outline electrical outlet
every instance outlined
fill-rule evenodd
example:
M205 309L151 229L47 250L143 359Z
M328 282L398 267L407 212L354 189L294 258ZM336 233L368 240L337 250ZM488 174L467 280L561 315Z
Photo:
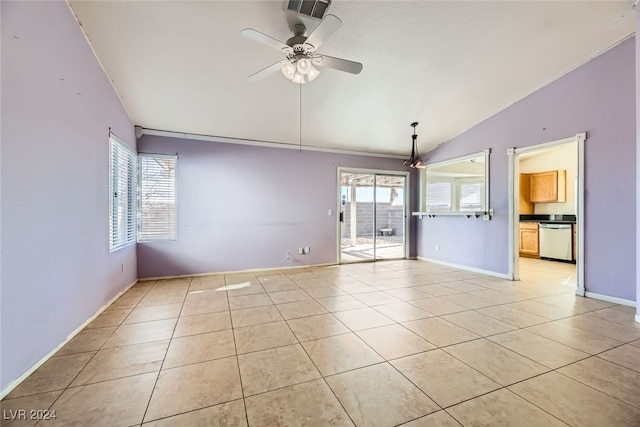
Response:
M436 244L435 247L436 252L440 251L439 250L439 246L440 245Z
M304 248L300 247L298 250L299 255L300 254L304 254L305 252L304 253Z
M307 254L311 253L310 252L310 247L305 247L304 249L304 253Z

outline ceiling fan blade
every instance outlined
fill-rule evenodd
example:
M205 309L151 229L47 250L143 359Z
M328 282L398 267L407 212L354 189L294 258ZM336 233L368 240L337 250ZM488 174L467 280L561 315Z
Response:
M241 31L241 34L246 37L254 40L281 51L286 50L290 50L291 48L285 44L267 35L255 30L251 28L248 28Z
M306 40L304 44L310 44L317 50L327 38L328 38L337 30L342 26L342 22L339 18L334 15L328 14L323 19Z
M342 71L354 74L359 74L363 68L363 64L356 62L339 58L337 58L325 55L317 55L312 60L313 64L323 67L331 68Z
M290 62L287 60L281 60L247 77L247 80L254 82L260 80L268 75L280 70L285 63Z

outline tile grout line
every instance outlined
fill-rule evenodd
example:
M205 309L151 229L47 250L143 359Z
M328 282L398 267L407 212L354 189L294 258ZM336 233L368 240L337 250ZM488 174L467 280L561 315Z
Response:
M61 390L63 392L61 394L69 388L73 388L86 385L84 384L73 387L69 387L77 377L86 367L93 359L95 356L102 348L108 339L112 336L122 323L120 325L110 326L104 328L115 327L114 331L105 341L98 350L90 350L80 351L73 353L65 354L57 356L58 355L52 355L51 359L58 357L63 357L76 355L88 353L95 353L80 370L67 386L64 388L53 390L29 394L8 399L5 397L3 401L7 400L11 400L20 398L34 396L40 394L52 392ZM103 329L101 328L93 328L90 330L99 329ZM56 402L58 399L56 397Z
M178 322L188 295L189 295L189 289L193 280L193 277L190 277L185 294L183 298L182 305L180 311L179 316L175 323L163 358L155 380L144 412L141 420L140 425L144 424L146 416L160 377L165 361L173 340L173 336L177 327ZM152 286L154 287L158 284L157 283Z
M473 397L449 406L447 407L441 407L443 410L458 422L461 422L451 414L447 409L482 396L488 394L504 389L506 389L510 392L515 394L519 397L548 414L554 418L564 423L564 422L548 412L542 408L525 399L521 396L507 388L520 382L523 382L542 375L550 373L550 372L554 372L561 368L587 359L591 357L595 357L594 355L590 355L586 358L580 359L578 360L554 369L547 366L544 367L550 370L539 374L522 380L515 383L504 386L496 381L488 377L478 370L472 366L461 360L454 355L450 353L443 350L447 354L454 358L465 365L474 370L480 374L488 378L495 383L501 386L500 388ZM464 342L469 342L487 338L489 336L493 336L503 334L511 331L506 331L490 335L485 336L481 336L477 339L466 341ZM457 343L448 346L438 347L438 345L436 349L428 350L424 352L420 353L415 354L420 354L439 349L445 348L460 344L462 343ZM410 382L428 396L428 394L423 390L415 384L407 377L405 376ZM513 352L532 361L540 365L540 363L533 360L527 357L516 352ZM522 330L526 329L524 327L520 327L516 325L512 325L517 328L512 331ZM404 375L401 371L399 371L392 363L388 363L392 366L401 374ZM508 351L514 351L502 346L498 343L493 343L500 346L504 348ZM455 325L464 329L469 330L465 328L452 322ZM479 309L471 309L468 311L475 311ZM544 322L547 323L553 322L556 320L551 320L548 322ZM573 317L579 314L575 314L568 317ZM510 303L498 304L501 305L505 305ZM574 378L569 377L565 375L565 377L573 379ZM597 390L607 395L609 395L599 390ZM510 325L508 322L503 322ZM448 319L441 319L446 321ZM535 300L534 298L529 300ZM493 341L488 340L492 343ZM436 317L441 317L440 315ZM495 320L500 320L499 318ZM474 333L473 331L468 331ZM408 355L404 357L409 357ZM562 375L559 371L558 373ZM626 403L625 401L621 403ZM549 338L543 337L547 339ZM614 398L616 397L610 396Z
M558 371L560 369L570 366L597 356L590 354L588 356L563 365L556 368L551 368L526 356L514 351L494 342L497 345L504 348L545 367L549 369L549 370L510 384L503 386L499 389L477 396L444 408L445 410L449 408L484 395L503 389L506 389L529 403L539 409L562 422L566 424L565 422L514 391L508 388L518 384L554 372L569 379L577 382L606 395L626 405L633 406L601 390L599 390L591 386ZM466 363L453 355L447 352L450 355L466 365ZM467 365L474 369L471 365Z
M408 425L408 424L421 419L426 418L437 413L442 412L443 412L450 416L459 426L463 427L465 426L445 409L438 407L441 408L437 410L428 414L423 415L412 419L397 425L397 426L394 427L400 427Z
M326 379L326 376L322 373L313 359L308 352L306 348L302 343L299 338L291 328L288 322L289 321L285 321L289 329L294 336L298 342L298 344L314 367L320 376L325 385L331 392L334 397L342 409L354 426L357 424L354 421L351 416L335 393L335 391L331 388ZM335 318L332 313L327 313L330 315L336 320L342 324L339 319ZM313 297L311 299L317 303ZM347 327L348 331L351 329ZM318 380L315 379L311 381Z
M229 310L229 315L231 327L231 333L233 338L235 354L236 363L238 375L240 386L241 397L243 404L245 419L248 427L249 423L248 414L245 396L241 370L240 369L240 363L237 345L235 334L235 329L233 322L233 317L231 314L231 308L229 292L225 291L226 294L227 306ZM225 274L225 287L228 286L227 282L227 278Z
M80 374L88 365L94 358L103 347L110 338L114 335L117 330L122 324L126 318L126 316L103 343L98 350L92 350L85 352L73 353L68 355L87 353L92 352L95 354L92 355L69 383L53 401L49 406L47 410L51 410L55 404L66 391L70 388L75 388L70 386ZM127 316L128 317L135 308L148 292L154 285L152 285L144 294L142 297ZM36 426L43 420L39 420L33 425ZM28 396L45 393L47 392L42 392L40 393L35 393ZM111 304L112 305L121 298L124 294ZM135 287L135 284L134 284L129 290ZM107 307L103 312L107 311L109 307ZM81 387L86 385L75 386L77 387ZM86 330L86 326L81 332ZM26 396L19 396L22 397L28 397ZM51 358L55 357L55 353L53 357Z
M640 405L635 405L627 402L617 397L596 388L580 380L558 371L558 369L564 368L566 367L588 359L596 357L597 356L591 356L591 357L563 366L553 371L563 376L568 379L574 381L587 387L598 392L610 397L615 400L627 406L630 406L635 408L640 409Z
M321 373L323 379L329 388L332 392L334 396L343 408L353 423L356 424L349 413L328 383L326 378L330 377L335 376L365 368L382 364L388 365L397 372L404 378L412 384L418 390L431 400L435 405L441 408L437 403L412 381L403 374L388 360L380 354L364 340L359 336L357 332L348 326L333 314L333 313L329 313L335 319L340 323L344 325L347 329L365 345L372 351L381 358L381 362L378 362L355 368L329 375L324 375ZM394 323L392 324L403 326L399 323L392 319L390 319ZM307 355L315 366L315 363L307 352ZM307 351L305 347L300 343L304 350ZM383 325L378 327L390 326L388 325ZM372 307L367 305L368 308L374 308ZM374 311L378 313L378 311L374 309ZM368 328L371 329L376 329L374 328Z
M228 400L228 401L217 403L199 408L192 409L182 412L165 416L146 422L139 424L140 426L152 422L154 423L162 420L166 420L173 417L184 415L196 412L202 410L224 405L230 403L244 400L241 396L240 398ZM243 404L244 407L244 401Z

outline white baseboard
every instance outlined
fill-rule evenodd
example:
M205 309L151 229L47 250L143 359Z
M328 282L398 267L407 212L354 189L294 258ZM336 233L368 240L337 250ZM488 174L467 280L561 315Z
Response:
M586 291L584 296L591 298L613 303L632 307L636 307L636 303L635 301L604 295ZM637 314L636 319L637 321Z
M56 347L38 361L29 369L19 377L13 381L4 389L0 393L0 400L4 398L36 370L50 358L96 318L114 302L125 292L138 282L137 278L136 280L115 296L106 304L102 307L91 317L69 334L67 338Z
M139 278L138 281L146 281L179 278L201 276L217 275L232 274L238 274L255 272L260 271L289 270L307 268L311 268L329 266L336 265L336 263L325 263L321 264L306 265L294 266L277 267L267 268L260 268L241 270L202 273L190 274L167 276L161 276L145 278Z
M418 260L426 261L455 268L468 271L492 276L508 280L513 280L513 274L506 274L467 266L428 258L421 257L417 257Z

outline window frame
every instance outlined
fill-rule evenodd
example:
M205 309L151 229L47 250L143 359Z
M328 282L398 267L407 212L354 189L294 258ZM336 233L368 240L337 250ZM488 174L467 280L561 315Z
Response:
M109 220L108 229L109 251L113 252L136 243L137 229L137 154L135 150L114 134L109 133ZM125 201L121 203L123 185L127 192Z
M456 180L457 194L456 203L458 211L466 213L468 212L483 211L483 206L484 196L485 190L484 179L480 178L461 178ZM477 208L471 209L467 209L462 207L462 187L465 185L480 185L480 204Z
M146 243L150 242L173 241L177 240L178 236L178 193L177 188L178 182L177 178L178 166L178 155L173 155L150 153L138 153L138 177L137 196L138 200L137 211L137 242ZM156 237L145 236L143 232L145 228L143 225L143 211L144 201L142 200L143 182L143 168L142 163L144 158L173 160L173 225L167 234Z
M489 165L491 149L485 149L483 151L442 161L427 164L425 168L420 170L420 190L419 211L412 214L422 217L425 215L430 216L442 215L463 216L468 217L472 215L478 217L481 213L485 220L490 219L493 214L493 210L489 208L490 204L489 196L490 192ZM428 177L429 172L434 168L452 165L480 157L484 157L484 172L482 177L460 176L449 179L444 178ZM428 183L447 182L451 183L451 211L447 212L430 209L427 202L427 193ZM460 203L461 193L460 188L461 182L465 184L470 183L474 181L484 184L481 190L481 199L482 209L475 211L460 210Z

